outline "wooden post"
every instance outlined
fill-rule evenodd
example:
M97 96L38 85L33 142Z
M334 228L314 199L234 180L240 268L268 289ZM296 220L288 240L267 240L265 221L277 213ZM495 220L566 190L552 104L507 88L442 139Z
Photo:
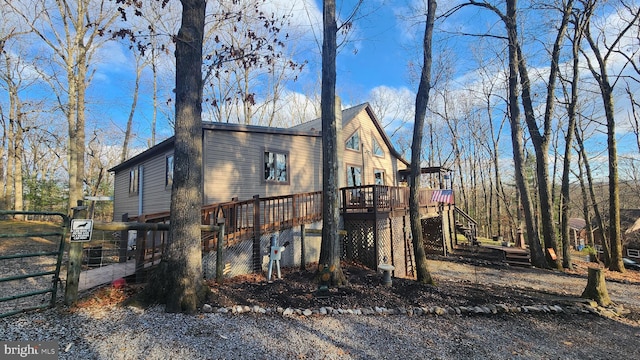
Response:
M300 270L302 271L306 270L306 257L305 253L306 249L305 243L306 233L305 225L304 223L300 225L300 231L301 247L300 266Z
M581 296L581 297L594 300L601 306L607 306L611 304L611 301L607 292L604 274L601 268L588 267L588 282L586 287Z
M126 262L128 257L128 230L124 230L120 231L119 254L119 262L122 263ZM124 213L121 218L122 222L128 222L128 213Z
M260 245L261 228L260 219L260 200L259 195L253 195L254 203L254 214L253 227L254 232L252 261L253 263L253 269L254 273L258 273L262 271L262 261Z
M136 239L135 262L135 270L136 282L140 283L144 281L143 271L145 267L146 245L146 230L140 229L136 231ZM144 215L138 216L138 222L145 223L145 219Z
M82 261L83 249L83 242L70 242L69 255L69 259L67 271L67 276L65 290L65 305L73 305L77 300L80 274ZM82 201L78 200L78 206L74 207L72 217L74 219L82 219L87 217L87 207L82 205Z
M390 237L389 235L390 243L390 258L387 263L388 264L395 265L394 250L394 231L393 220L391 217L388 219L389 225L389 231Z
M217 225L219 226L217 242L216 261L216 281L218 284L222 284L223 278L224 263L223 250L223 244L225 236L225 219L218 217L217 220Z

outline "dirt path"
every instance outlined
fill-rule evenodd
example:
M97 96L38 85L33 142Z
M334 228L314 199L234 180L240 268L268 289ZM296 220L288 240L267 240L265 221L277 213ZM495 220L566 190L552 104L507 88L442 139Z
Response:
M479 284L509 286L539 290L566 296L574 296L579 297L587 284L586 271L587 263L577 261L577 272L567 273L558 271L529 268L510 267L496 268L447 261L429 260L429 268L436 280L441 279L465 281ZM640 281L635 281L640 275L629 270L624 279L614 281L607 279L606 286L612 301L640 308Z

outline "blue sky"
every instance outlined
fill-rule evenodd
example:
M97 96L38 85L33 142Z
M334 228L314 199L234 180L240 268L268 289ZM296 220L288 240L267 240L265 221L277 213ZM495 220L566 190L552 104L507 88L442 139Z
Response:
M365 101L375 101L376 95L383 102L396 104L397 112L386 114L381 120L385 123L403 115L406 129L410 130L412 109L416 84L410 80L409 62L418 65L421 59L421 35L424 25L424 2L420 0L366 0L347 37L347 41L339 50L337 62L337 91L345 106L358 104ZM499 40L490 41L456 35L456 32L490 31L501 36L504 31L496 17L478 9L468 9L437 24L434 56L446 55L445 63L450 69L433 68L436 75L450 71L447 95L468 96L461 88L478 88L482 75L477 69L477 57L480 49L489 50L491 44L495 53L483 52L485 61L492 61L504 54L504 44ZM115 127L123 130L129 112L133 84L134 58L123 43L109 42L97 54L97 64L89 92L88 129ZM289 31L291 35L284 52L298 61L309 61L297 82L286 82L288 99L301 98L319 93L321 25L321 0L269 0L264 6L276 13L291 14ZM174 84L173 56L171 48L160 68L162 77L158 125L158 141L173 134L167 120L172 118L172 103L166 104ZM135 118L136 147L144 147L148 138L152 111L150 96L151 86L148 68L142 83L141 94ZM520 29L530 49L536 46L532 34L546 24L546 19L533 19ZM531 68L533 81L542 85L546 72L546 63L530 56L527 63ZM338 16L342 19L348 16L357 0L338 1ZM621 151L633 151L633 137L624 133L628 131L622 125L619 132L622 141ZM172 0L168 5L174 9L164 12L177 18L180 12L178 0ZM606 145L601 135L595 135L593 146L600 150ZM604 24L615 24L615 15L600 14ZM166 34L176 33L177 22L167 26ZM622 104L618 108L621 119L626 115ZM440 11L453 4L441 2L439 6ZM505 150L509 148L508 136L503 135ZM485 76L500 76L497 72ZM596 104L601 99L595 98L592 102ZM115 143L122 142L118 136Z
M407 70L409 60L415 50L412 37L416 32L399 18L399 14L406 12L409 0L375 0L365 2L343 44L339 50L337 62L337 90L345 105L354 105L368 100L373 89L382 87L388 91L408 92L411 86ZM321 65L321 37L322 3L317 0L273 0L271 6L284 13L291 14L291 43L287 43L284 52L291 51L296 60L309 62L296 82L287 82L290 91L303 93L305 97L311 88L319 93L319 81ZM108 115L116 126L122 127L128 113L133 85L133 57L121 44L109 44L101 51L105 64L99 68L91 89L92 99L100 109L99 116ZM142 84L143 95L138 105L136 116L136 127L142 142L151 116L149 70ZM351 12L356 1L350 0L338 4L338 16L343 19ZM173 70L169 69L170 63L165 70L165 91L173 86ZM159 125L164 125L160 132L164 137L172 135L165 121L159 121Z
M346 106L372 100L372 93L386 94L385 101L398 101L405 109L405 115L409 118L405 127L410 131L413 98L417 84L410 79L409 62L419 66L421 59L420 49L424 24L424 2L419 0L366 0L343 44L339 50L337 62L337 92ZM445 62L451 73L448 86L449 95L469 96L464 94L456 94L460 89L477 87L481 76L476 69L478 50L493 47L497 54L484 53L485 61L495 61L505 49L503 40L483 40L478 38L456 35L457 32L481 32L486 31L499 35L504 35L503 26L493 14L478 9L469 8L443 21L438 21L434 53L436 57L447 54ZM309 61L296 82L287 82L289 91L304 97L311 91L319 93L322 2L318 0L270 0L266 6L279 12L291 14L291 40L284 49L298 61ZM107 111L114 123L122 124L128 113L131 83L131 56L125 53L111 52L111 61L120 62L122 66L111 66L103 71L104 77L95 79L103 84L93 87L95 94L111 93L113 105L106 99ZM140 102L135 124L140 140L144 141L150 117L149 97ZM533 81L542 84L545 79L548 59L543 56L538 66L538 58L532 57L527 58ZM357 0L338 1L338 18L343 19L349 15ZM545 24L545 19L534 19L538 24L531 22L520 29L525 39ZM634 147L628 141L634 139L621 128L621 152ZM595 134L592 143L593 148L603 148L607 145L601 135ZM171 130L165 121L160 120L159 125L163 125L160 137L171 136ZM506 133L503 137L504 154L508 157L510 143ZM536 41L528 41L528 49L535 53ZM167 107L165 114L159 113L160 118L171 116L171 108ZM171 71L167 71L167 86L172 86ZM453 3L440 3L439 10L443 10ZM434 72L442 71L434 63ZM148 81L142 88L149 91ZM384 124L393 118L382 118Z

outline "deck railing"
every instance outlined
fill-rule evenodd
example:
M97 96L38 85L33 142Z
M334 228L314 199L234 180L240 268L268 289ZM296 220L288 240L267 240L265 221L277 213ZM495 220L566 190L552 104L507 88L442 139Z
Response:
M259 239L261 235L289 228L302 224L322 220L322 192L313 192L261 198L257 195L250 200L225 202L207 205L202 207L202 224L216 224L218 218L224 218L226 232L225 237L225 246L250 239ZM168 223L170 218L169 211L160 213L146 214L140 217L133 217L128 220L133 221L161 223ZM207 252L216 246L215 235L203 233L203 251Z
M257 195L250 200L226 202L202 206L202 225L215 225L224 220L225 230L224 246L232 246L251 239L253 243L254 258L260 259L260 239L262 235L322 220L322 191L262 198ZM407 211L409 207L409 188L377 185L341 188L340 208L343 214L358 213L379 213L400 210ZM143 233L137 244L137 253L143 259L148 258L143 254L152 253L152 264L158 261L165 247L168 233L164 231L155 231L151 234ZM123 221L134 221L146 223L169 223L170 214L168 211L123 219ZM420 189L419 196L420 207L428 212L438 208L439 203L432 201L433 189ZM202 249L205 254L216 249L218 244L217 233L202 231Z
M343 213L366 212L386 212L398 210L408 210L409 206L409 198L410 188L405 186L401 187L378 185L365 185L363 186L346 187L341 189L341 207ZM427 208L436 208L440 203L432 201L432 196L435 189L419 189L419 206Z

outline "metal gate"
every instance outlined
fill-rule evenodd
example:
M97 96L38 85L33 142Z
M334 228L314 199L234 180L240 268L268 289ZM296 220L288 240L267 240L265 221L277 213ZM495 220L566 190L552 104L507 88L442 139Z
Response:
M2 226L0 232L0 318L6 317L27 311L55 306L58 285L61 281L59 277L64 250L66 236L69 226L69 218L66 214L50 212L7 211L0 210L0 221ZM20 218L31 219L39 221L24 221Z

